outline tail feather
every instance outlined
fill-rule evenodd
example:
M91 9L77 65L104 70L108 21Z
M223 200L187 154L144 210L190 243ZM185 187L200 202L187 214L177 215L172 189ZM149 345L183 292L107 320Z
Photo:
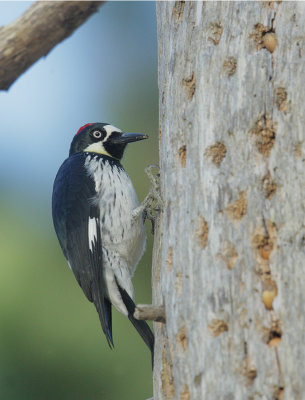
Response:
M102 328L107 340L108 344L111 349L114 347L112 335L112 315L111 304L108 299L102 297L102 295L99 290L99 288L95 288L97 289L93 292L93 301L99 316L100 321Z
M90 264L92 269L92 277L91 296L99 316L100 322L110 348L114 347L112 335L112 316L111 303L106 297L106 286L101 268L102 262L102 246L101 235L97 234L94 241L91 242L91 251L89 251ZM90 218L93 219L93 231L100 233L99 220L98 218L99 214L95 208L91 205L90 212Z
M151 352L152 358L152 362L153 364L154 356L154 336L149 326L146 322L142 320L138 320L133 316L135 311L135 304L129 295L126 290L122 289L118 284L118 288L120 292L123 301L128 311L128 317L130 321L136 329L150 350Z
M112 332L112 310L111 308L112 306L109 300L105 298L104 299L104 312L107 329L107 335L112 346L113 348L114 346Z

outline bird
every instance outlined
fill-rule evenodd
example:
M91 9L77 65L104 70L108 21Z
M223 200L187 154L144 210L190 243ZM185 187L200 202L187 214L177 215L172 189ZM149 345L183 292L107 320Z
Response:
M154 336L146 321L135 319L133 315L135 310L133 285L131 280L137 265L145 250L146 236L144 225L145 214L139 203L134 187L121 162L127 144L149 138L147 135L125 132L108 123L87 123L81 127L73 137L68 157L59 168L53 185L52 204L52 214L55 231L61 248L71 270L88 300L93 303L97 311L101 326L110 348L114 347L112 331L112 306L128 317L150 350L153 363L154 347Z

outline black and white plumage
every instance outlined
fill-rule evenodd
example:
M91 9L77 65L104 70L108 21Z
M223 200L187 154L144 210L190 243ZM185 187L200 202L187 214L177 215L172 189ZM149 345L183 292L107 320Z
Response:
M126 145L130 142L146 139L148 136L137 134L127 134L109 124L95 123L86 125L79 130L72 141L69 157L64 161L55 178L52 201L52 210L54 225L59 242L70 267L89 301L93 302L97 310L102 327L110 347L113 346L111 312L111 304L129 318L153 354L154 337L146 322L137 320L133 316L135 308L133 287L131 279L135 269L144 251L146 239L143 217L134 188L130 179L120 163Z

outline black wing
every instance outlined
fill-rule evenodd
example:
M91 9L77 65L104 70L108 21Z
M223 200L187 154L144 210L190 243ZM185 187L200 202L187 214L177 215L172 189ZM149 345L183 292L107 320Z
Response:
M102 247L99 222L99 208L94 204L93 200L96 195L94 180L89 176L85 168L86 154L78 153L66 159L60 168L55 179L53 190L52 203L52 211L54 227L60 244L64 254L78 282L89 301L93 302L97 310L103 330L107 339L109 346L113 345L112 334L111 305L106 296L106 289L103 276L102 263ZM89 242L89 218L91 229L95 232L94 239Z

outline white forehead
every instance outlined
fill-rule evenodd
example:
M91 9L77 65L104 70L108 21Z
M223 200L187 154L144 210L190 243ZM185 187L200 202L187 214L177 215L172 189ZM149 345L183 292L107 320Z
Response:
M108 139L108 138L112 133L113 132L123 132L120 129L112 125L106 125L103 127L106 132L106 138L104 139Z

